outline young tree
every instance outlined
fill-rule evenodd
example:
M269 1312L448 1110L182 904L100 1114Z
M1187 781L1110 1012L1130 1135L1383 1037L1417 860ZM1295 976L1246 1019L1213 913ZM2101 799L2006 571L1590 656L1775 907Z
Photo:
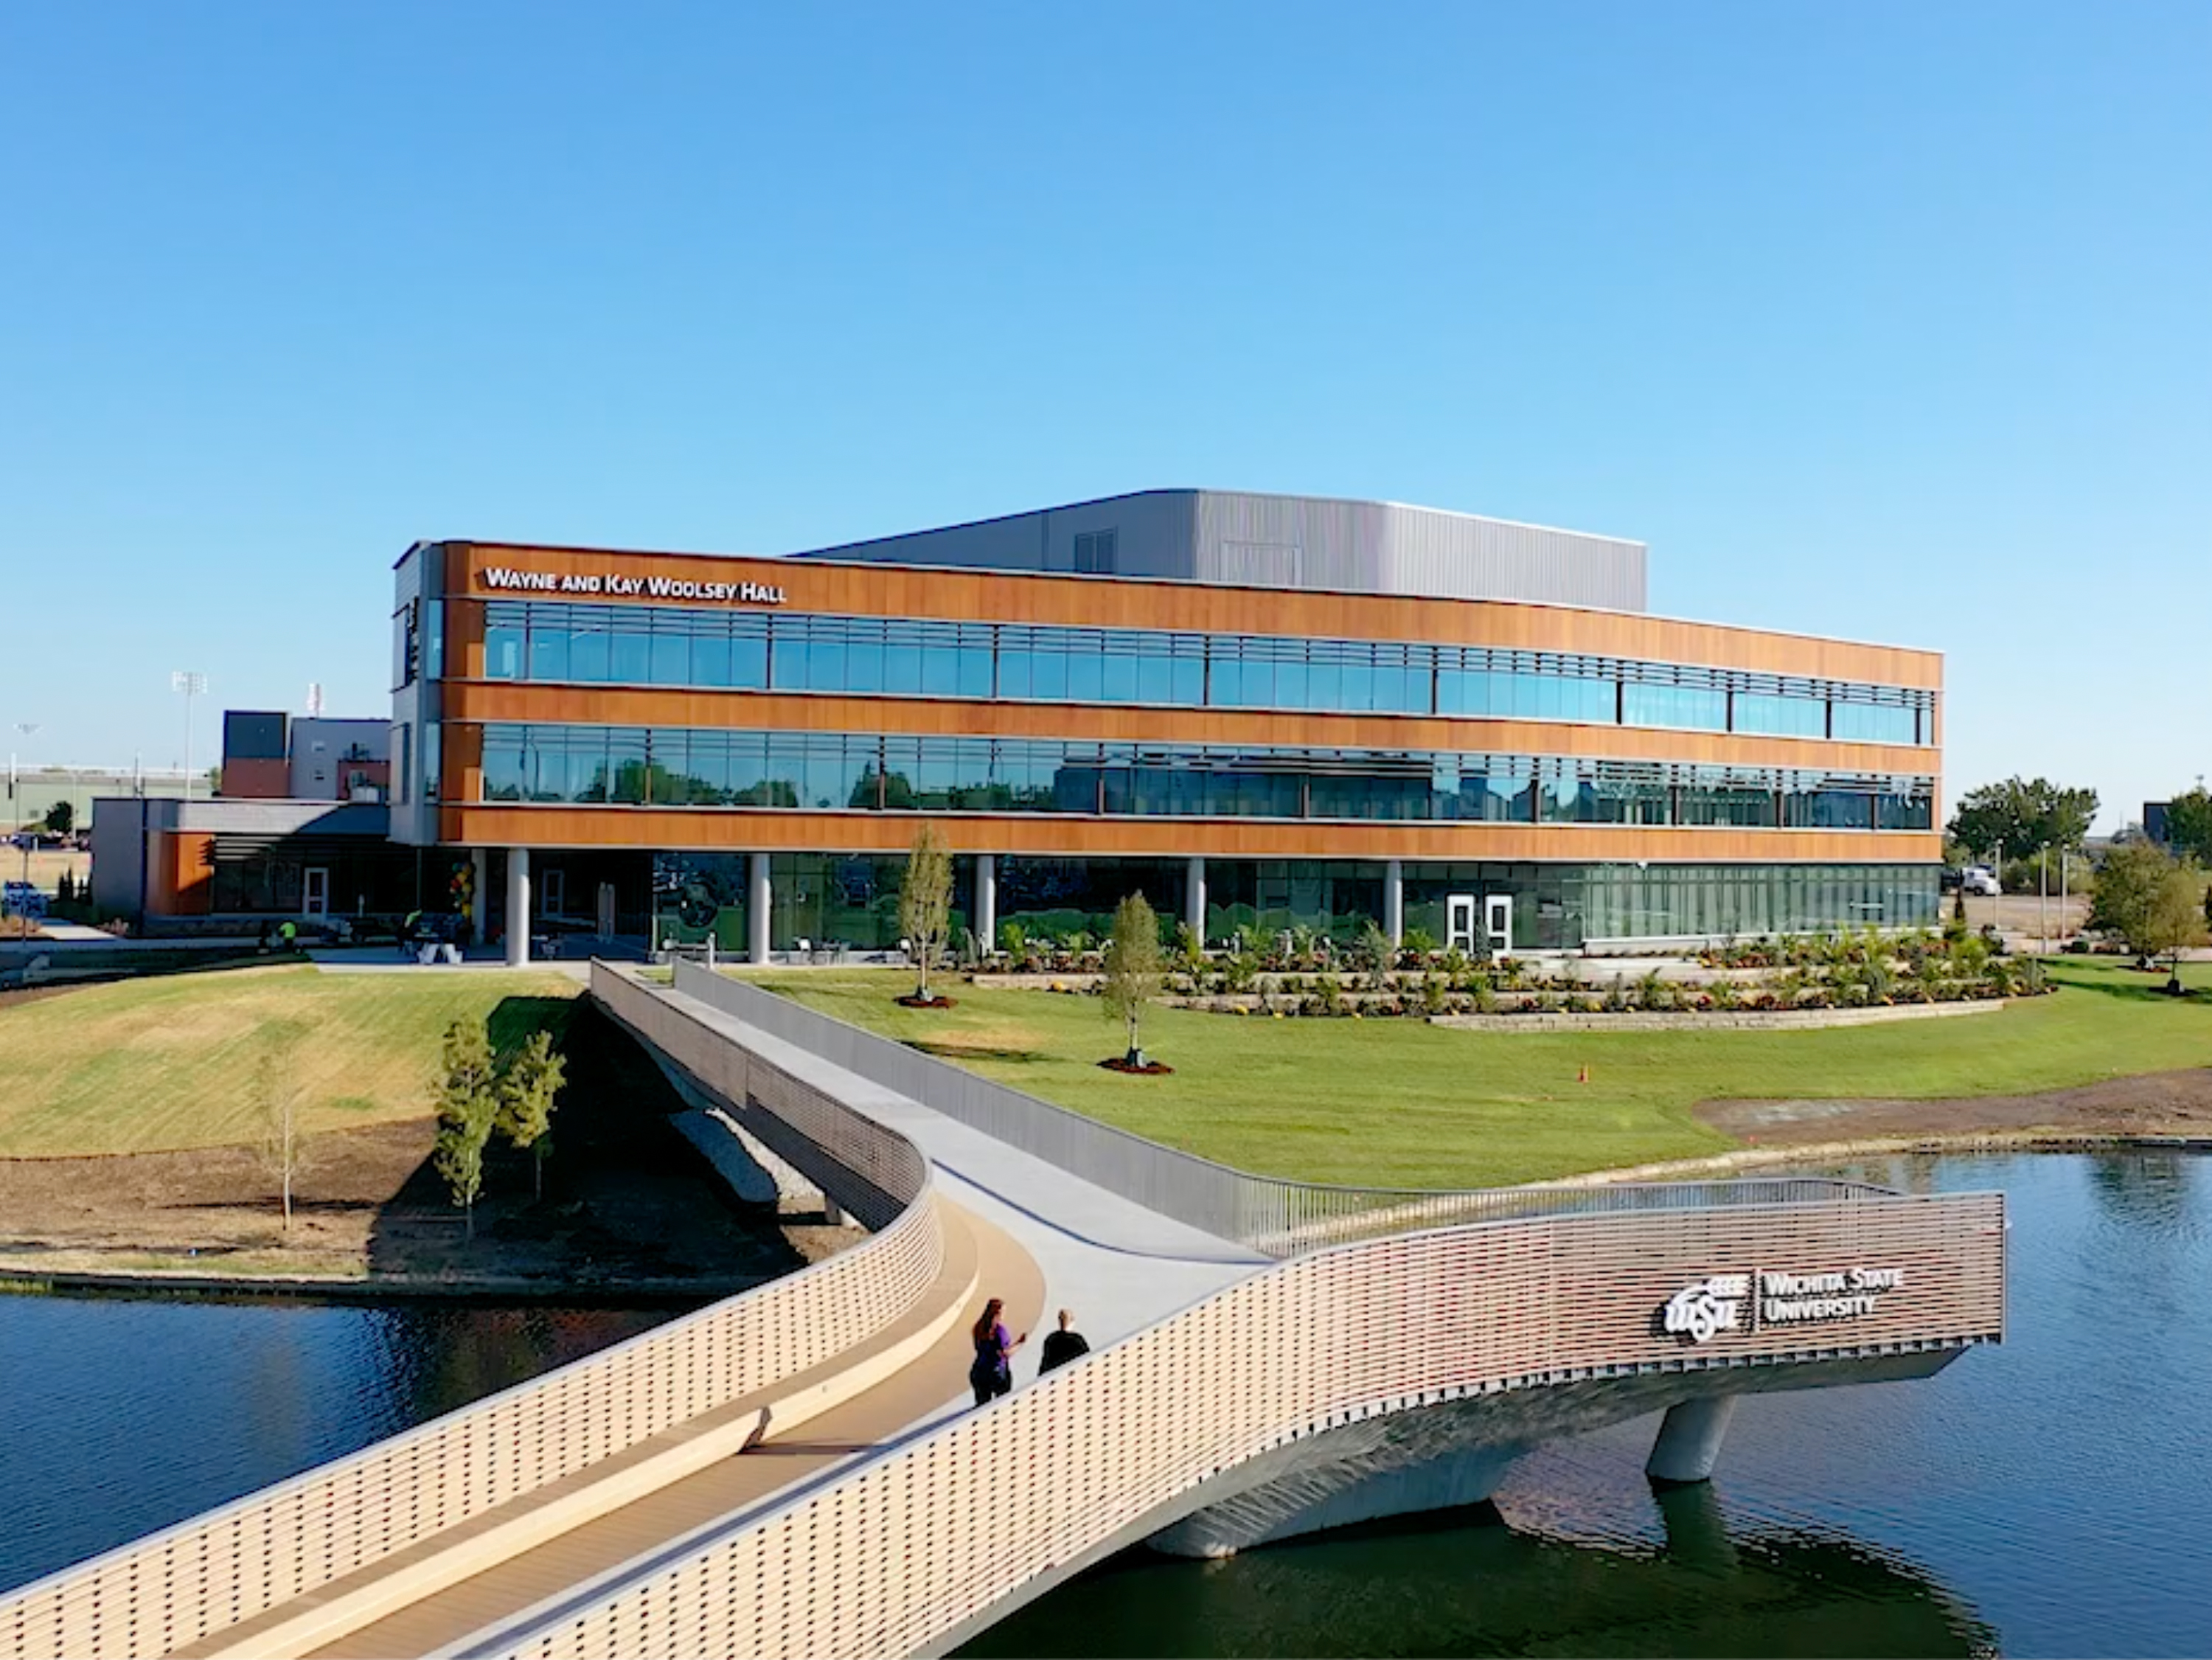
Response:
M928 978L931 966L948 938L951 885L951 860L933 825L924 824L915 832L899 896L899 924L915 957L918 976L915 997L925 1003L931 1000Z
M2043 848L2078 848L2086 837L2099 802L2094 789L2064 787L2041 778L2030 781L2015 777L1968 791L1960 800L1947 834L1978 858L1993 848L2003 858L2024 858Z
M2179 856L2193 859L2201 864L2212 864L2212 796L2202 785L2173 797L2167 806L2166 832L2168 846Z
M473 1239L473 1202L481 1192L483 1156L499 1105L496 1076L484 1023L456 1019L446 1031L441 1055L442 1075L433 1091L440 1123L433 1155L434 1166L447 1184L453 1203L464 1209L467 1238Z
M1139 1039L1140 1021L1146 1007L1159 994L1163 966L1158 917L1142 894L1132 894L1122 900L1116 909L1112 934L1103 952L1103 1005L1108 1018L1123 1021L1127 1035L1126 1065L1139 1068L1146 1064Z
M2169 957L2173 970L2172 988L2179 989L2179 951L2200 941L2204 923L2198 913L2203 873L2192 863L2177 860L2154 842L2138 842L2115 846L2106 856L2097 875L2091 924L2120 934L2147 965L2159 956Z
M550 1033L538 1031L505 1064L498 1079L495 1126L516 1149L527 1149L532 1156L533 1198L542 1198L542 1167L550 1151L550 1123L558 1092L565 1080L565 1061L554 1052Z
M2166 956L2169 970L2168 991L2179 996L2184 989L2178 972L2181 950L2206 942L2206 924L2199 910L2202 874L2193 863L2183 861L2165 873L2149 897L2139 947L2149 957Z
M48 832L66 836L73 831L75 822L74 802L65 799L55 802L45 816L44 827Z
M255 1063L252 1097L261 1131L260 1149L263 1162L280 1183L283 1227L288 1235L293 1217L295 1179L301 1162L299 1113L302 1096L297 1066L300 1032L288 1027L279 1032Z

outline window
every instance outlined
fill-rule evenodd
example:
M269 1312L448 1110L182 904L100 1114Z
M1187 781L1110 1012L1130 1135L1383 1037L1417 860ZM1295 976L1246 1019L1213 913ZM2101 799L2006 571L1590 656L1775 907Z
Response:
M415 683L419 666L419 600L410 599L393 614L392 689L397 690Z
M1113 574L1115 569L1116 542L1117 533L1114 528L1078 534L1074 538L1074 570L1079 574Z
M827 732L495 725L484 727L483 799L832 811L1052 812L1120 816L1581 824L1926 830L1932 819L1933 779L1555 757L1127 744Z
M1540 720L1927 745L1933 739L1934 694L1924 690L1781 677L1752 671L1490 647L1251 634L1085 628L805 613L779 616L673 606L615 606L507 600L484 604L487 678L878 695ZM1111 570L1116 532L1100 530L1074 538L1097 572ZM396 666L412 650L437 648L404 631L395 636Z

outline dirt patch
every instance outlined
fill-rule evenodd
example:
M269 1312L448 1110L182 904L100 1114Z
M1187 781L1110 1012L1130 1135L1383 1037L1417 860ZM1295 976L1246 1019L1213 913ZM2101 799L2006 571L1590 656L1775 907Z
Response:
M1913 1137L1966 1137L2032 1129L2069 1131L2088 1135L2159 1133L2201 1135L2212 1131L2212 1067L2139 1075L2039 1094L1925 1100L1843 1099L1739 1100L1701 1103L1695 1110L1699 1120L1724 1134L1761 1146L1808 1145Z
M1100 1061L1097 1065L1102 1068L1126 1074L1153 1076L1171 1074L1175 1069L1167 1064L1157 1061L1148 1061L1139 1064L1133 1064L1125 1057L1114 1057Z
M909 993L894 1000L899 1006L912 1009L932 1011L948 1011L957 1006L957 1000L946 995L933 994L927 999Z
M307 1137L289 1233L282 1225L278 1178L253 1147L235 1146L84 1158L0 1159L0 1268L31 1273L173 1271L204 1275L301 1275L441 1288L556 1286L571 1294L685 1292L719 1295L787 1273L852 1241L851 1231L738 1204L666 1119L683 1105L632 1040L592 1009L580 1008L563 1043L570 1065L541 1195L534 1193L529 1159L498 1143L487 1152L483 1196L475 1207L474 1239L428 1164L435 1122L427 1117Z

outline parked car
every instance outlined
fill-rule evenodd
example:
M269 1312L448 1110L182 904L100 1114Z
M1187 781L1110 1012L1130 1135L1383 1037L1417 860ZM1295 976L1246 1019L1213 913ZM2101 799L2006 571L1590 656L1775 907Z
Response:
M11 915L27 917L44 916L47 912L47 897L32 884L24 881L10 880L0 885L0 915Z
M1996 874L1985 866L1973 866L1966 868L1961 874L1961 886L1966 893L1978 897L1996 897L2002 891Z

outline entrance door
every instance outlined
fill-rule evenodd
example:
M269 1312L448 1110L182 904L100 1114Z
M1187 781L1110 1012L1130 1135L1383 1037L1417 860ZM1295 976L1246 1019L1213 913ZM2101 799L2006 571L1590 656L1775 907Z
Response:
M1484 929L1486 950L1492 954L1507 954L1512 950L1513 902L1510 895L1486 895L1484 911Z
M329 915L330 873L327 867L307 867L304 872L302 914L308 916L321 917Z
M565 886L564 873L559 867L543 871L539 882L538 909L541 915L550 917L565 915Z
M1447 950L1457 950L1470 956L1480 954L1480 948L1476 933L1477 898L1474 895L1456 894L1447 897Z
M596 925L598 935L602 939L611 939L616 932L616 887L612 883L602 882L597 886Z

